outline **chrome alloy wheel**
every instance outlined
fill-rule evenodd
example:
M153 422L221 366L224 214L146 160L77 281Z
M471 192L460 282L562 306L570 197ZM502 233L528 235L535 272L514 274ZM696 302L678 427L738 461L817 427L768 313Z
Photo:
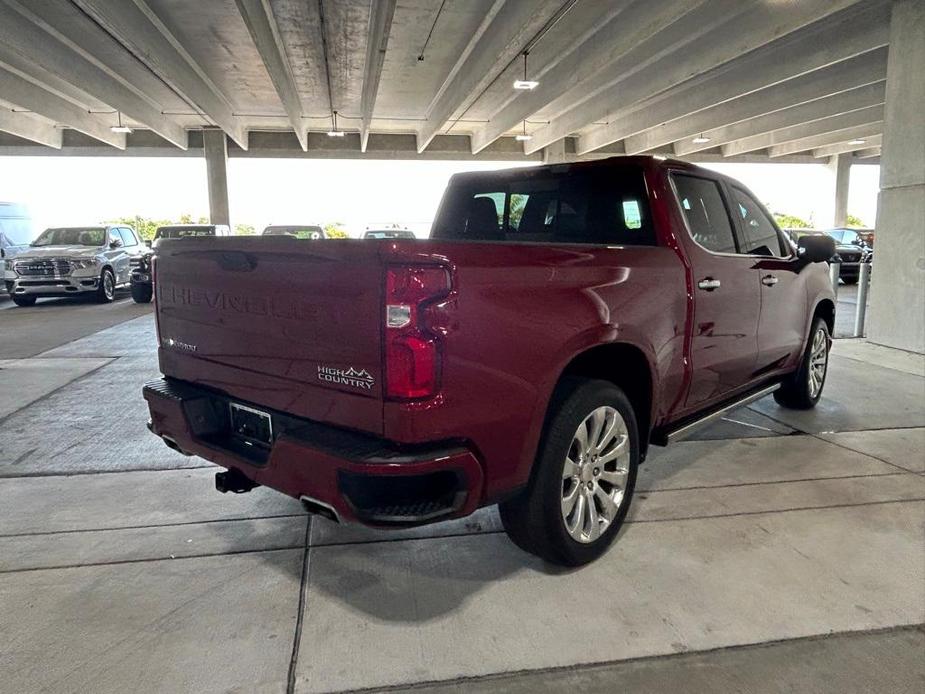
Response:
M593 543L611 524L623 502L630 466L630 441L626 423L618 411L611 406L601 406L591 412L578 426L563 466L562 481L561 511L566 530L573 539L582 543Z
M822 388L826 373L828 357L828 341L825 330L820 327L814 335L810 353L809 364L807 372L809 391L811 398L816 398L819 394Z
M109 272L104 272L102 280L104 293L107 299L112 300L115 294L115 289L113 275Z

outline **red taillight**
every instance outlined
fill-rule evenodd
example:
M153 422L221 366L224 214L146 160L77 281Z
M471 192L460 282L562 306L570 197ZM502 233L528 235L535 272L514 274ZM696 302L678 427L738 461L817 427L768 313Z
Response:
M418 399L434 395L438 386L440 359L439 336L429 330L424 309L430 304L446 296L450 288L449 272L441 266L410 266L406 267L391 267L387 270L385 306L385 346L386 392L389 397L401 399Z

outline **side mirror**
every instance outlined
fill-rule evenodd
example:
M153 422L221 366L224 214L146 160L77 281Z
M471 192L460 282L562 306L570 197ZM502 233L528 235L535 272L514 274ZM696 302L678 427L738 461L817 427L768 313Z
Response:
M835 242L831 237L824 235L807 235L799 238L797 245L797 253L798 257L808 263L823 262L827 261L835 255Z
M117 240L112 240L109 245L110 250L111 249L116 249L122 246L121 242Z

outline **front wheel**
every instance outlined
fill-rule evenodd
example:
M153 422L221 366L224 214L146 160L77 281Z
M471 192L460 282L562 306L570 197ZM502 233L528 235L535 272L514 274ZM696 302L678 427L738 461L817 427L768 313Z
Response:
M29 307L34 305L37 301L37 297L33 295L16 295L12 295L12 299L15 304L20 307Z
M105 268L101 274L99 285L96 295L96 298L99 303L110 303L114 301L115 297L115 278L113 272L109 268Z
M827 375L830 348L832 342L828 327L822 318L816 317L813 322L808 343L799 367L796 372L783 382L780 388L773 395L778 404L791 409L812 409L820 399Z
M149 283L131 283L131 296L135 303L150 303L153 295L153 285Z
M632 407L622 390L609 382L597 380L574 380L563 385L546 426L530 483L518 496L499 505L502 522L510 538L520 547L552 563L567 566L579 566L592 561L604 553L614 540L627 513L634 487L640 449L635 415Z

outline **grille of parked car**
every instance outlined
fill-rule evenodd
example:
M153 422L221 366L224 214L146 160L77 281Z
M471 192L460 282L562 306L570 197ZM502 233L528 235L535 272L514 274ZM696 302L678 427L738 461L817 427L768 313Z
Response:
M25 260L14 263L14 271L21 276L52 277L58 277L70 274L71 270L70 262L64 258L49 258L45 259Z
M860 258L860 253L842 252L838 254L842 259L843 262L858 262Z

